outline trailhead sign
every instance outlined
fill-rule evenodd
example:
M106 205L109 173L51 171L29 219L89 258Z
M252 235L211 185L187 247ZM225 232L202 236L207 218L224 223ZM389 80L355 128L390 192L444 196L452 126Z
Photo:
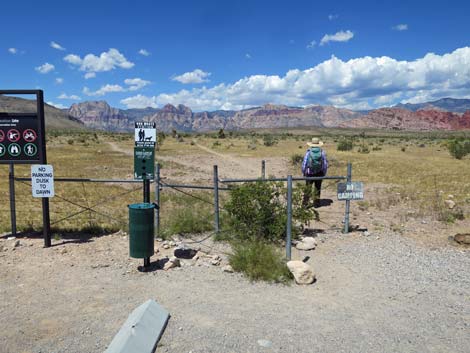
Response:
M31 168L32 195L33 197L40 198L49 198L54 197L54 180L53 169L52 165L32 165Z
M39 120L36 114L6 113L0 113L0 163L29 163L40 162L41 139L39 138Z
M155 147L156 141L156 122L135 122L135 147Z

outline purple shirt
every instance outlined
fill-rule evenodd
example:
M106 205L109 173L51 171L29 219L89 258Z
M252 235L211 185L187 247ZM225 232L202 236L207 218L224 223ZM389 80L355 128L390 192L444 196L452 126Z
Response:
M322 169L322 174L325 175L327 174L328 166L328 162L326 154L327 153L323 150L325 149L321 149L322 162L322 166L321 171ZM302 173L305 177L306 170L306 167L308 156L310 149L308 149L305 154L302 165Z

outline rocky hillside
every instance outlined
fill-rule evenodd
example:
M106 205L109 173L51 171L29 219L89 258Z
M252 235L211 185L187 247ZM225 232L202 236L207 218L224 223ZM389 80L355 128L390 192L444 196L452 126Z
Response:
M84 129L84 124L79 120L71 116L67 113L50 105L45 104L45 123L46 129ZM21 113L29 113L36 112L36 101L22 98L0 95L0 112Z
M312 106L304 108L269 104L259 107L238 111L192 112L190 108L183 105L174 106L168 103L161 109L148 108L142 109L120 110L109 106L105 101L97 101L93 102L86 102L72 105L67 113L83 122L87 127L111 131L129 131L133 129L135 120L156 121L157 129L168 132L174 129L181 131L214 131L222 128L228 130L237 130L263 128L282 128L315 126L320 127L333 127L343 122L360 116L360 114L346 109L340 109L329 106Z
M419 110L415 112L398 108L383 108L371 111L365 116L339 124L340 127L355 128L372 128L383 129L406 130L420 131L435 130L453 130L470 129L470 110L463 114L433 110Z
M413 111L422 110L436 110L452 112L459 113L464 113L470 109L470 99L460 99L448 98L444 98L439 100L422 103L413 104L409 103L396 105L395 107L409 110Z

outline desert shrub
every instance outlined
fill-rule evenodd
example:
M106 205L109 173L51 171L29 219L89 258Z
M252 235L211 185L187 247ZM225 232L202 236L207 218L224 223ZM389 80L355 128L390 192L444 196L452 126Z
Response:
M372 149L372 151L379 151L383 149L379 146L374 146Z
M218 141L215 141L212 145L213 148L218 147L222 144Z
M370 153L370 152L369 148L365 145L363 145L359 147L358 151L359 153L363 153L365 154Z
M185 141L184 140L182 136L177 136L177 142L181 143Z
M67 142L69 145L73 145L74 144L74 140L72 139L68 139Z
M301 154L293 154L290 158L290 163L294 166L299 166L303 161L303 155Z
M470 153L470 141L465 141L455 139L457 140L452 140L447 143L447 147L450 153L453 157L457 159L461 159Z
M404 152L406 152L406 147L402 146L404 147L401 147L401 151Z
M227 137L226 136L224 131L225 130L221 128L218 132L217 138L218 137L219 139L223 139Z
M274 241L284 239L287 219L287 209L285 200L286 190L283 183L269 182L246 183L231 190L229 199L226 203L224 207L228 215L227 223L235 238L243 240L255 240ZM292 203L292 212L293 220L304 222L313 218L318 218L318 213L312 208L308 208L302 207L303 187L293 189ZM293 226L292 231L294 237L301 231Z
M213 226L211 213L209 209L204 207L186 207L182 208L178 208L172 211L172 215L165 223L163 228L161 231L161 236L165 238L173 234L199 233L212 230Z
M263 143L264 145L269 147L274 145L278 143L277 139L274 138L273 135L269 134L267 134L263 136Z
M345 138L341 138L338 143L337 146L337 150L340 151L349 151L353 149L353 141L350 139Z
M232 254L228 256L230 264L235 271L244 273L251 281L263 280L270 282L277 282L286 283L292 280L292 275L288 269L281 253L274 245L259 241L251 240L232 244Z

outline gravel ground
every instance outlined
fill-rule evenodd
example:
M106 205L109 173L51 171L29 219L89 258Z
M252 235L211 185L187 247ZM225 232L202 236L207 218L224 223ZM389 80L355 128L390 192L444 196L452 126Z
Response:
M470 258L468 249L450 246L432 249L393 233L376 233L367 237L358 233L343 235L331 231L321 235L318 249L308 252L294 252L294 257L301 258L307 254L317 275L317 282L309 286L288 286L249 282L239 274L223 273L221 268L209 265L191 266L187 263L179 269L141 273L135 270L140 261L128 258L127 238L119 235L104 236L82 243L70 242L43 249L41 239L21 239L21 245L13 250L13 240L0 240L0 246L5 248L0 254L0 352L68 353L102 352L134 308L152 297L170 312L171 318L156 352L457 352L467 352L470 345ZM164 255L163 249L152 261Z

